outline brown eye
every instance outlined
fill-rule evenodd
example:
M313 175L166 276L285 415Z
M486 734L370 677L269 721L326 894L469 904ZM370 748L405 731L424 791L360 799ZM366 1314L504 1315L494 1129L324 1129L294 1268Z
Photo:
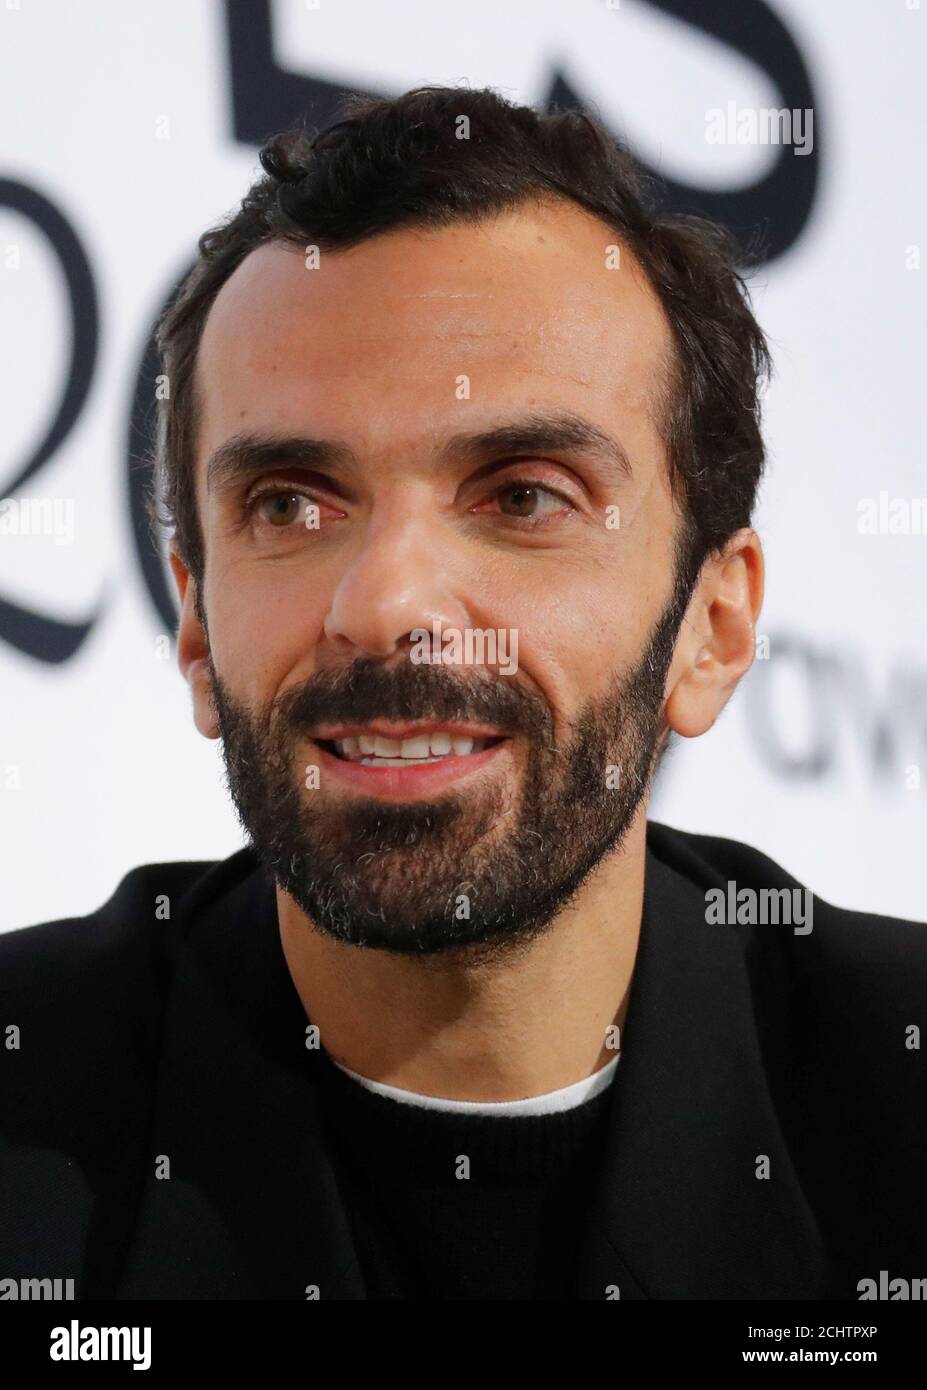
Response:
M527 516L532 515L537 501L538 491L535 487L524 484L513 484L502 490L499 495L500 499L500 509L508 515L518 515ZM507 511L503 500L507 495L512 501L511 509Z
M256 500L260 515L273 527L281 529L292 524L298 517L303 499L302 494L282 492L266 492Z
M546 516L562 507L565 500L549 488L537 483L515 481L503 487L496 493L501 514L515 518L535 519ZM552 505L545 510L541 504L544 498ZM510 504L506 505L505 498L511 499Z

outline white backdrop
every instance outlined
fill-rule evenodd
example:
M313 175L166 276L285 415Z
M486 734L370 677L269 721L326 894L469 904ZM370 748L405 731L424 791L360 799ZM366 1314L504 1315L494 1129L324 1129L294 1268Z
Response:
M41 443L66 382L87 377L83 407L13 496L53 503L51 534L0 534L0 843L2 847L2 929L93 909L126 871L139 862L224 857L243 841L222 783L219 749L194 733L187 694L139 562L127 498L127 430L140 363L157 309L190 258L199 232L236 204L257 172L259 136L235 113L227 9L216 0L0 0L0 177L17 189L0 207L1 499ZM927 919L927 650L927 526L915 503L927 497L923 412L927 192L923 178L927 0L776 0L773 9L812 80L817 193L799 236L753 277L755 305L773 346L777 372L765 404L770 464L757 517L769 564L762 632L770 645L711 734L676 746L653 799L651 815L683 828L730 835L760 847L827 899L887 913ZM782 152L760 144L709 144L706 111L782 106L770 64L686 21L684 4L563 0L467 4L232 0L238 39L269 13L275 61L290 74L387 94L425 83L492 85L513 99L542 106L559 76L651 164L681 183L732 191L761 179ZM87 281L74 271L83 333L72 365L71 307L55 238L75 238L86 261ZM860 532L861 506L883 494L883 533ZM745 23L765 7L727 1ZM98 316L95 358L88 326L93 295Z

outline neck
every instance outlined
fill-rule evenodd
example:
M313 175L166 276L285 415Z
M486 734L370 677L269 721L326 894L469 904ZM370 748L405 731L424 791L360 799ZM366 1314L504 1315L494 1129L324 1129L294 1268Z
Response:
M610 1024L623 1029L641 922L646 845L646 813L642 807L619 852L606 857L586 881L571 904L528 946L483 962L441 956L415 957L347 945L324 935L278 886L277 901L280 936L287 965L308 1018L319 1027L322 1045L336 1061L370 1079L432 1096L469 1101L509 1101L556 1090L587 1077L615 1058L614 1045L606 1046Z

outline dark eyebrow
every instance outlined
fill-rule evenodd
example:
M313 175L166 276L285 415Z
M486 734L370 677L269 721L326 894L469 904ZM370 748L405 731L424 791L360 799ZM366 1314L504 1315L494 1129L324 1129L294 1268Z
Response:
M274 468L291 466L314 470L335 470L356 463L355 456L347 445L339 441L318 440L306 437L277 437L240 432L227 440L212 453L206 467L206 487L208 492L224 489Z
M624 477L632 478L632 470L630 460L620 441L581 416L567 411L537 411L516 421L474 434L459 434L452 437L442 449L443 456L477 464L494 455L557 452L585 453L597 455Z
M460 433L451 437L441 449L441 457L448 462L457 460L475 466L501 454L516 455L549 452L571 452L597 455L624 477L632 477L630 459L619 441L581 416L565 411L537 411L516 421L474 433ZM206 491L222 490L272 469L290 466L319 471L337 471L357 466L357 458L348 445L340 441L297 437L277 437L241 432L228 439L211 454L206 467Z

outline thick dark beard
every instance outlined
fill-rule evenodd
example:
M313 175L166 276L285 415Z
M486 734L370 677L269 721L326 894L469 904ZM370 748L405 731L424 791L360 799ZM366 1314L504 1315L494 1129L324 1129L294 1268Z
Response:
M341 942L407 954L431 955L466 950L469 959L489 959L527 945L572 901L585 879L607 854L619 850L648 787L659 750L665 680L685 602L678 590L652 633L642 658L599 702L589 702L574 721L568 747L556 747L550 710L540 697L481 667L465 679L442 666L360 661L337 673L321 672L256 716L237 702L208 662L229 790L241 822L259 859L315 926ZM386 803L363 799L326 806L324 789L305 789L304 779L314 751L304 731L316 724L376 718L458 720L492 725L522 735L527 752L520 791L512 801L504 784L487 776L479 790L442 794L427 803ZM609 787L606 769L616 766L621 772Z

